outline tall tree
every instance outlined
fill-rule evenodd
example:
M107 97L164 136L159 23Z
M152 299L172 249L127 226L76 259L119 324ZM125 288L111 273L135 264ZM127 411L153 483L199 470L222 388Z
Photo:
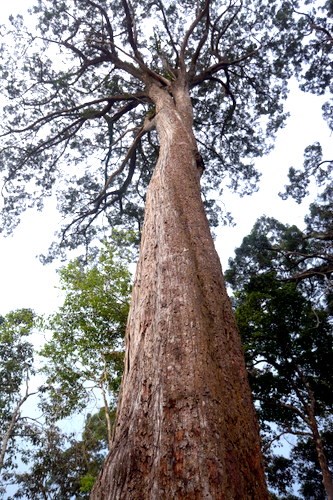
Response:
M107 0L56 1L39 1L33 13L37 20L37 34L25 33L21 19L13 20L14 47L9 45L10 61L2 66L5 88L11 101L5 109L2 156L6 168L3 228L14 226L25 207L41 202L60 178L60 209L70 217L61 244L72 246L92 240L100 226L118 223L120 213L125 223L134 216L141 228L142 208L141 200L145 200L145 221L142 229L140 253L127 328L125 370L112 449L93 494L93 498L267 498L257 428L240 341L201 198L200 178L205 168L203 190L208 211L213 205L208 190L221 188L222 180L245 193L255 188L258 177L252 159L268 151L275 133L284 121L283 106L290 69L288 56L294 53L304 32L304 21L294 21L291 2L245 0L225 2L213 1L115 0L111 6Z

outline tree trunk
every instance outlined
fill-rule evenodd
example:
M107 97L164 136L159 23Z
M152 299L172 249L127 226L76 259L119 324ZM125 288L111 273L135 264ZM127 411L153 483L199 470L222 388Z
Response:
M267 499L257 424L246 373L243 354L230 303L226 293L219 259L215 249L201 199L199 182L201 167L192 130L191 104L186 85L173 88L173 99L166 91L155 86L150 87L150 96L156 105L156 122L160 143L160 154L147 194L142 241L127 329L125 368L112 448L92 493L91 499L171 500L178 499Z
M312 390L308 388L311 402L308 408L309 423L312 433L314 443L316 448L317 456L319 464L322 474L322 479L325 491L327 496L327 500L333 500L333 482L331 473L329 469L324 448L322 439L320 435L314 411L315 405L315 400L314 395Z

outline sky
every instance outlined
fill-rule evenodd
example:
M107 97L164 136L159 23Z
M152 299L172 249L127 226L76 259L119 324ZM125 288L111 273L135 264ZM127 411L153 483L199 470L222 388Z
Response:
M228 257L232 257L235 248L239 246L242 240L250 231L257 218L263 215L272 216L284 223L295 224L301 227L308 206L306 202L299 205L292 201L283 201L278 196L278 192L282 190L287 181L287 173L290 166L300 167L302 165L304 148L318 139L326 148L326 157L332 157L329 145L331 138L328 128L324 123L321 116L321 98L300 92L295 82L291 82L291 93L285 109L291 113L287 125L278 135L273 152L257 161L256 166L263 172L259 192L249 197L240 198L238 195L227 193L222 201L227 211L231 211L236 223L236 227L222 227L217 230L216 245L224 270L227 266ZM59 220L56 213L54 200L49 200L43 213L29 211L22 218L22 222L12 236L5 238L0 236L0 314L5 314L10 310L22 307L30 307L39 313L52 313L61 302L61 294L57 288L58 279L56 270L61 264L42 265L38 258L41 253L46 252L53 239ZM33 2L26 0L11 0L11 2L0 4L0 25L12 12L24 10ZM313 201L315 194L315 188L309 201Z

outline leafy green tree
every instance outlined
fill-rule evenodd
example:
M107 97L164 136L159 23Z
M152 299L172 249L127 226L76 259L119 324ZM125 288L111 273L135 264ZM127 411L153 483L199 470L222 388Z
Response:
M116 400L123 368L123 341L128 313L131 284L131 276L128 266L130 255L126 249L121 250L121 257L115 247L105 244L96 260L92 259L88 264L76 259L59 271L61 288L65 293L64 303L55 314L50 317L45 326L52 332L51 339L46 342L40 354L46 359L43 370L47 377L48 390L44 397L43 408L48 409L49 417L56 420L69 416L84 409L96 399L96 390L100 393L105 409L105 417L108 424L109 443L111 439L111 423L109 415L109 408Z
M34 351L33 346L29 339L34 326L34 313L29 309L20 309L12 312L0 318L0 476L1 480L0 487L4 486L6 476L15 466L15 457L18 445L18 438L27 431L25 420L22 416L22 409L28 399L37 392L30 387L30 379L35 374L34 361Z
M58 189L59 208L66 218L61 247L87 244L100 232L121 221L127 226L133 218L142 230L140 254L126 336L125 369L112 450L91 498L128 498L134 491L137 498L212 497L230 496L267 498L257 428L240 342L201 197L213 223L218 221L216 205L210 193L230 185L244 195L256 188L258 178L253 159L270 150L275 134L285 120L283 106L289 80L307 28L303 16L296 16L297 1L245 0L222 2L214 0L182 1L115 0L112 5L106 0L39 1L32 12L38 27L30 34L19 17L8 30L15 41L2 46L3 90L9 101L4 113L1 158L5 172L3 229L13 228L28 205L42 206L44 197ZM145 220L142 227L143 202L145 202Z
M105 409L101 408L99 412L92 415L87 415L81 439L79 440L73 435L64 434L55 424L50 424L42 429L35 442L26 455L25 462L29 467L28 471L15 475L18 488L13 498L21 498L34 500L41 499L68 500L72 498L89 498L89 494L106 455L108 447L108 435L105 417ZM114 421L114 411L110 414L110 418Z
M330 278L327 266L332 260L332 248L328 246L326 239L320 237L327 221L323 217L320 225L317 217L321 212L315 209L319 206L314 204L307 219L308 226L313 231L306 236L296 227L286 226L273 219L261 218L236 252L236 258L229 261L230 269L226 273L226 278L236 291L235 300L237 321L244 344L251 385L257 404L267 447L283 434L292 434L298 437L297 446L301 449L302 438L311 442L316 454L316 462L319 466L325 490L320 486L317 494L332 496L333 484L329 466L332 458L326 451L322 434L332 422L333 401L332 396L333 382L331 364L333 352L331 310L328 293L321 295ZM285 494L288 483L288 474L296 474L296 469L280 457L271 459L270 483ZM311 482L306 479L299 466L298 478L303 484L305 492ZM266 423L275 424L275 429ZM279 469L282 475L276 474Z
M64 304L47 322L37 321L31 310L18 310L2 318L0 334L1 360L1 421L3 432L1 436L1 454L4 482L7 478L11 484L21 484L14 498L71 498L73 494L78 498L87 498L110 445L111 434L115 413L113 406L118 392L120 379L123 369L123 340L128 313L131 278L127 265L133 256L130 247L133 237L114 232L113 242L117 242L117 248L104 244L97 257L86 263L79 259L70 263L59 271L61 287L65 294ZM66 435L60 430L58 420L67 417L77 418L77 412L89 406L92 401L96 404L96 389L101 392L103 406L97 414L87 415L81 441L73 435ZM34 346L26 339L36 327L52 328L52 335L44 346L37 371ZM43 415L32 425L28 408L21 417L21 409L28 397L38 392ZM29 390L30 376L37 373L47 375L46 385L33 392ZM18 458L30 470L16 474L11 470L17 466ZM30 409L34 412L37 402Z

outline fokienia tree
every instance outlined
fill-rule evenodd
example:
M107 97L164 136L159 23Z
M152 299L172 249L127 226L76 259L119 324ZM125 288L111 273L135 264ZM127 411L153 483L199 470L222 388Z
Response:
M282 103L286 95L286 81L291 73L289 61L306 29L304 17L293 18L294 3L266 0L213 1L119 0L66 0L59 2L39 1L31 13L39 22L33 35L24 29L22 19L13 20L13 41L2 47L3 84L10 100L3 117L2 166L6 168L4 192L3 228L13 227L26 206L41 205L53 187L58 188L60 211L70 216L61 244L73 246L88 242L101 229L118 222L121 214L125 223L134 218L141 222L143 199L145 203L145 221L128 325L125 369L112 450L93 491L92 498L267 498L257 429L241 346L201 197L200 178L205 168L203 187L207 207L213 207L207 193L227 182L244 193L252 191L259 177L253 166L253 159L269 150L275 133L284 120Z

